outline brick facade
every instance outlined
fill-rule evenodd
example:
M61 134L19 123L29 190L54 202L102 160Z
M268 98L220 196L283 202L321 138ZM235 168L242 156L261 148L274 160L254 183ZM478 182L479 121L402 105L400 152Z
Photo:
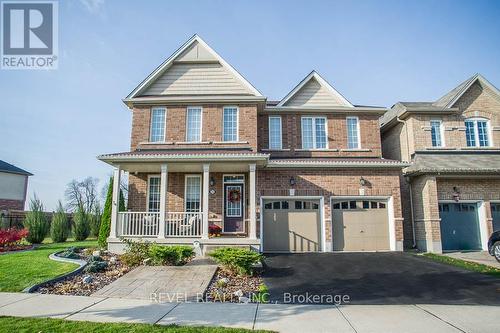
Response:
M16 200L4 199L0 199L0 211L5 210L24 210L25 202L22 200Z

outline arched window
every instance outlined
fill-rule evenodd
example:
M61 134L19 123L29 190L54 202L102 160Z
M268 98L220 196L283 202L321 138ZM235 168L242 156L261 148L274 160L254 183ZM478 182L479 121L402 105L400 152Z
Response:
M468 147L487 147L491 146L489 120L482 118L470 118L465 120L466 134L466 142Z

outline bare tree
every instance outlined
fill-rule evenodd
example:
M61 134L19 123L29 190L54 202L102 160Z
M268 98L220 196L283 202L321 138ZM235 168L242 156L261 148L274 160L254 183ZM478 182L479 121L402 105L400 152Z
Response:
M99 180L96 178L91 177L87 177L82 181L73 180L68 184L65 192L65 196L67 204L68 209L75 212L78 207L82 207L85 211L89 213L94 211L95 207L99 203L98 192L97 188Z

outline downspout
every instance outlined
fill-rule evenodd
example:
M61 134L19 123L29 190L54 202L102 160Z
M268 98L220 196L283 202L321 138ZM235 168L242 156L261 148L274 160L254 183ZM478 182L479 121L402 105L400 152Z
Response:
M409 177L408 179L404 179L408 182L409 187L410 203L411 224L412 226L412 247L416 249L416 235L415 231L414 214L413 204L412 193L412 188L411 183ZM409 136L406 121L402 120L397 115L396 120L400 123L402 123L405 130L406 136L406 142L407 158L407 162L411 162L411 158L409 148Z

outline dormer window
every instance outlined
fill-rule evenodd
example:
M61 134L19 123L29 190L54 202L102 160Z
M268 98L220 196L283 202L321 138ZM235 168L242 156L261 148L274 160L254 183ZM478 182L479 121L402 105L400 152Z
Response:
M310 150L315 149L327 149L327 131L326 126L327 122L325 117L302 117L302 149L306 149Z
M443 137L444 139L442 121L440 120L431 120L430 124L431 126L431 135L432 147L442 147L444 146L444 142Z
M466 134L466 142L468 147L490 147L489 127L489 123L487 119L481 118L473 118L465 120Z

